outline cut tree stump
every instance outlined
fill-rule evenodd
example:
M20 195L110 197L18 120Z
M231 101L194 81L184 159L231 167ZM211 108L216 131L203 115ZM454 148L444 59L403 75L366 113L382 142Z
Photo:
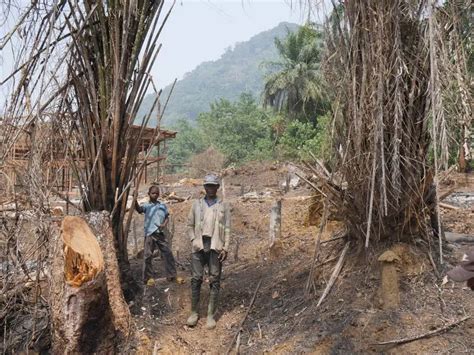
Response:
M399 281L398 272L398 267L397 263L399 263L400 259L398 255L390 250L386 250L378 259L378 261L381 262L381 276L380 295L383 309L395 309L399 307L400 301Z
M123 297L119 276L119 271L109 214L105 212L92 212L85 217L67 216L63 219L60 232L52 237L51 292L51 315L53 331L52 338L53 353L115 353L119 344L129 335L130 321L130 314L129 309Z

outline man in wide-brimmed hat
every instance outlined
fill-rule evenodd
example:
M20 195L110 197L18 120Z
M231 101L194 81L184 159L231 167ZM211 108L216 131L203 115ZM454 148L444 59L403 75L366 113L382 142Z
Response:
M458 282L462 282L467 281L467 286L474 290L474 248L467 251L464 255L460 265L454 268L447 273L448 277L452 280Z
M218 176L213 174L207 174L204 179L203 185L206 193L205 197L194 201L188 217L188 236L192 244L191 268L192 272L191 286L192 296L191 314L187 320L187 325L192 327L197 324L199 317L198 313L201 285L203 280L204 268L207 264L209 271L209 278L210 290L207 321L206 326L209 330L215 328L216 322L214 318L217 305L218 296L220 288L220 283L222 264L227 257L230 240L230 209L227 203L217 197L217 191L220 185L220 180Z

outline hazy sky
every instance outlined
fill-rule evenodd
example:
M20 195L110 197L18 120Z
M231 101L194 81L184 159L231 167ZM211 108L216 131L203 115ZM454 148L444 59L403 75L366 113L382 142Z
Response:
M223 54L226 48L238 42L246 41L256 34L274 27L283 21L301 24L305 22L305 17L300 8L291 7L291 0L186 0L178 0L163 30L160 41L163 45L152 72L153 77L158 87L163 87L170 83L176 78L180 79L187 72L192 70L203 61L216 60Z
M158 88L168 85L176 78L181 79L185 73L192 71L199 64L204 61L216 60L224 53L226 48L232 46L237 42L242 42L263 31L271 29L283 21L302 24L306 21L306 11L295 5L301 0L177 0L175 5L159 39L163 45L151 73ZM12 62L11 49L0 52L0 79L5 78L11 71ZM9 29L9 25L16 22L15 15L11 14L5 23L0 26L0 35L4 35ZM10 87L6 85L0 89L0 97L5 97ZM162 15L163 19L173 0L166 0L166 4ZM330 0L319 0L326 3Z

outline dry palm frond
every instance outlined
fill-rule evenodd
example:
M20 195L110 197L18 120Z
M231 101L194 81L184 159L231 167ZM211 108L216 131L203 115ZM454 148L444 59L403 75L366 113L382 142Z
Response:
M18 20L3 21L1 26L12 24L0 40L0 47L13 53L11 72L0 79L2 92L8 95L6 102L0 109L0 175L2 179L9 176L5 169L14 170L17 179L8 185L14 194L19 189L28 196L28 203L42 227L49 218L49 196L54 190L53 184L46 184L44 164L48 157L63 156L61 167L68 164L75 173L81 190L84 210L107 210L111 212L116 240L120 251L119 260L127 262L126 249L125 207L130 187L144 166L137 160L141 135L152 114L137 118L137 111L151 83L149 72L160 49L158 38L173 6L166 5L167 13L162 17L165 1L87 1L81 2L61 0L39 2L33 1L29 7L22 10L9 2L1 3L2 11L17 15ZM21 158L28 163L20 167L11 163L15 155L15 145L21 137L29 146L28 154ZM138 118L143 127L137 136L132 133L131 126ZM160 113L152 145L159 140ZM8 244L6 253L16 253ZM47 232L39 231L42 237L47 238ZM3 284L6 288L13 279Z
M160 23L160 15L163 9L164 1L148 1L130 2L126 1L108 2L85 1L81 6L77 6L76 11L71 20L66 21L69 32L73 33L71 55L68 61L68 74L71 89L64 98L68 119L72 120L84 164L84 168L78 176L84 190L86 210L97 210L104 209L112 212L114 230L122 256L126 260L126 242L127 236L122 225L125 217L126 203L130 186L140 169L137 159L140 148L141 137L158 100L148 115L140 118L142 127L138 137L132 134L131 126L135 121L138 109L151 82L148 73L160 49L157 40L169 14ZM159 123L155 135L155 140L159 140Z
M371 242L386 239L397 240L410 234L427 235L428 213L433 213L434 199L429 194L436 190L438 165L446 166L447 134L448 128L443 112L442 81L446 72L442 55L441 27L434 14L438 12L432 1L373 0L359 1L334 2L334 11L327 25L328 59L325 64L326 81L332 85L336 109L333 123L338 172L345 183L344 188L331 182L330 177L318 176L324 183L324 190L332 201L336 201L344 211L350 235L362 241L367 248ZM435 163L433 167L430 157L432 152Z
M47 257L51 223L49 197L54 191L54 184L45 184L45 162L57 156L62 156L59 169L68 164L75 173L81 191L84 210L107 210L111 212L120 261L127 265L127 227L124 228L125 206L130 187L143 169L143 164L137 160L140 138L152 114L137 118L137 111L151 83L149 72L160 49L158 38L173 6L161 0L143 1L82 1L59 0L55 1L34 1L22 10L11 1L2 2L0 49L13 53L10 73L0 79L1 91L8 96L0 109L0 182L10 179L6 169L13 169L17 178L8 182L17 210L13 219L1 217L0 237L9 241L0 251L6 258L7 272L1 274L0 283L5 294L11 295L17 281L25 278L34 285L36 295L34 304L17 301L17 294L2 299L0 325L13 329L4 344L15 346L15 314L20 304L27 313L34 314L33 328L22 334L21 347L27 349L40 333L48 334L47 329L38 326L36 321L42 319L39 280ZM22 224L17 196L19 192L26 195L30 216L36 220L32 231L37 237L23 254L24 241L20 231ZM24 166L12 164L15 156L15 145L22 138L29 146L28 154L20 158L28 163ZM138 118L142 126L139 136L132 134L131 126ZM159 138L160 112L153 145ZM36 275L31 279L33 262ZM166 6L168 12L161 16Z

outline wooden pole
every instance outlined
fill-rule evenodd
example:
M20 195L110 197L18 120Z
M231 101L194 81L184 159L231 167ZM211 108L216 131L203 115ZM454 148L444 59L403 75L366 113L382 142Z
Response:
M282 204L281 200L276 200L272 206L271 210L270 219L269 235L270 239L270 248L271 248L275 245L276 241L280 239L281 235L281 208Z
M133 220L132 225L134 245L134 255L136 256L138 253L138 244L137 239L136 226L136 222L137 221Z
M50 169L51 169L49 165L49 163L46 169L46 185L49 186L50 173Z
M148 166L146 157L147 155L147 151L146 148L144 152L145 156L145 160L144 164L145 162L144 168L145 184L147 184L147 176L148 176L147 172L147 168Z
M290 189L290 187L291 177L289 172L287 172L286 179L285 183L286 182L284 190L286 194L287 193L288 193Z
M222 199L225 200L226 198L226 193L225 180L223 177L221 182L222 194Z
M160 153L160 142L158 142L157 145L156 170L156 177L155 179L158 183L160 180L160 159L159 161Z
M64 169L61 169L61 186L60 190L63 191L64 191L65 181L65 173Z
M66 215L69 215L69 191L66 191Z
M72 191L72 177L73 177L71 173L71 171L69 167L67 167L69 178L68 191Z

